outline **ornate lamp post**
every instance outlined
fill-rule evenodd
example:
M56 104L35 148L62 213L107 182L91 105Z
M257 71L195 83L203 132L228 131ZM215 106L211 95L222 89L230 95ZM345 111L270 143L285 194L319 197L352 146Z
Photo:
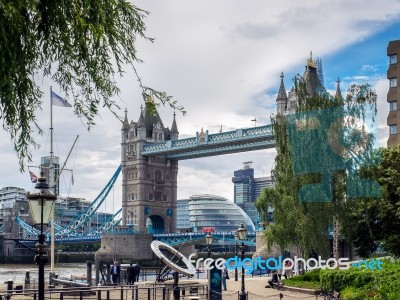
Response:
M36 255L34 260L38 266L38 276L39 280L38 289L38 300L44 300L44 288L45 284L44 277L44 267L48 260L46 250L45 237L43 233L43 225L48 224L51 212L53 208L54 203L57 197L49 188L46 178L42 170L41 176L38 180L38 182L35 186L35 190L31 192L27 192L26 196L29 201L32 219L36 225L40 224L40 234L38 237L38 242L36 245L38 254Z
M238 251L238 244L239 236L237 232L236 231L234 236L235 240L235 254L237 257ZM238 269L236 264L235 269L235 281L238 281Z
M242 222L240 226L237 230L237 233L239 238L242 242L241 249L241 253L242 263L244 259L245 250L245 246L244 241L246 238L247 229L245 228L243 223ZM247 299L245 289L245 270L242 264L242 274L241 291L239 295L239 300L245 300Z
M207 257L210 258L211 256L211 249L210 247L213 241L213 237L209 231L205 237L206 241L206 242L208 246L207 253Z

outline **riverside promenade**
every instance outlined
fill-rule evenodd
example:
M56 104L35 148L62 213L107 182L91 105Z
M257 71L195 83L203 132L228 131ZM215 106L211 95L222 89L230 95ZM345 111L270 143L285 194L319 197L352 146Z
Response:
M114 299L144 300L149 299L154 300L163 299L160 289L156 294L148 294L146 288L154 285L154 282L140 282L135 284L135 287L141 288L137 297L132 295L132 288L127 286L93 287L87 290L82 296L78 293L72 294L65 293L62 297L59 292L48 294L46 288L46 299ZM274 299L300 300L305 299L311 300L320 298L314 295L286 290L278 290L270 288L265 288L270 277L247 277L245 280L245 287L249 300ZM223 291L222 296L222 300L238 300L238 292L241 288L241 276L237 282L231 277L227 282L227 291ZM10 299L17 300L22 300L35 299L32 293L23 292L18 294L13 293ZM207 285L207 279L197 279L185 280L181 279L179 283L184 285L194 284ZM208 299L205 295L201 295L197 296L187 293L179 298L183 300L188 299ZM6 294L6 285L1 283L1 294L4 298ZM172 292L168 292L164 299L173 299ZM169 285L173 282L165 282ZM87 293L92 290L94 293ZM101 296L99 293L101 290Z

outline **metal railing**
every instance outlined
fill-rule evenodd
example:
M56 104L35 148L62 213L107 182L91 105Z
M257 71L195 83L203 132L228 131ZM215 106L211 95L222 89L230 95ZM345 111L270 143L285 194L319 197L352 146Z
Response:
M146 300L193 299L208 299L208 289L207 285L179 285L175 287L165 284L146 284L144 285L136 286L122 285L93 287L57 287L47 288L45 291L45 299L58 299L62 300L67 299L85 299L108 300ZM37 289L23 289L18 287L18 289L11 289L0 291L0 300L7 299L12 299L13 296L18 296L18 299L29 299L38 300L38 293Z

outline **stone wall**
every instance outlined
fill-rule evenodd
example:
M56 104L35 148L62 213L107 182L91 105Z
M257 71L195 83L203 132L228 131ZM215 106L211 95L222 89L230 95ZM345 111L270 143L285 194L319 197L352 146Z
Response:
M121 261L132 262L138 260L147 260L153 258L153 253L150 247L152 240L152 236L148 234L107 234L101 236L101 245L100 249L96 252L95 257L95 262L107 262L111 263L115 260Z

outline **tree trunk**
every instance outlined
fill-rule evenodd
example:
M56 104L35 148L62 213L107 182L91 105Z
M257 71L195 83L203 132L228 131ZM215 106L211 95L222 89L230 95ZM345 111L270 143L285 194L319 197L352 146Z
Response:
M339 221L336 215L334 215L333 220L333 257L337 260L339 259L340 255L339 239L340 227Z

